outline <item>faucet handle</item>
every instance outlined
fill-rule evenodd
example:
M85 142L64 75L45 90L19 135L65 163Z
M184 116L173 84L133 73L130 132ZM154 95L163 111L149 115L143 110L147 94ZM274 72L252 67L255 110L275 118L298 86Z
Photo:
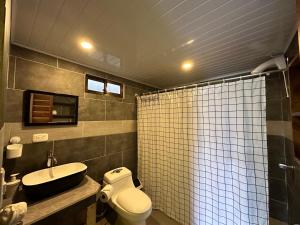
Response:
M53 156L53 162L56 166L58 162L57 161L56 157Z

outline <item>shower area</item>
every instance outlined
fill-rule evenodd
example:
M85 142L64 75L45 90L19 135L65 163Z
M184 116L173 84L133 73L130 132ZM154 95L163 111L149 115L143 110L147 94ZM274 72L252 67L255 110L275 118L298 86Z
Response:
M153 209L157 209L180 224L189 225L216 225L221 224L256 225L280 225L291 224L292 201L289 197L288 179L292 179L290 166L293 156L287 157L294 153L290 128L290 103L289 76L284 76L281 70L254 76L250 75L208 82L150 93L137 97L138 105L138 175L144 185L145 191L152 199Z

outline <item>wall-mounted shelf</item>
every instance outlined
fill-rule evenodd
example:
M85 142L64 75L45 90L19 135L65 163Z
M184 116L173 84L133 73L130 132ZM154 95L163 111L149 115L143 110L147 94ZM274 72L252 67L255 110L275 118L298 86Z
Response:
M70 95L53 93L48 92L31 90L27 90L24 94L24 125L27 126L62 125L76 125L78 120L78 96L74 96Z
M54 118L74 118L74 115L53 115Z

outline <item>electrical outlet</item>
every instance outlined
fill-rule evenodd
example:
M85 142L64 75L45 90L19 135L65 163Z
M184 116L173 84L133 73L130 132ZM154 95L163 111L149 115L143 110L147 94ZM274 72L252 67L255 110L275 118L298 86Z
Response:
M48 134L46 133L42 133L38 134L33 134L33 138L32 140L34 143L39 142L44 142L48 141Z

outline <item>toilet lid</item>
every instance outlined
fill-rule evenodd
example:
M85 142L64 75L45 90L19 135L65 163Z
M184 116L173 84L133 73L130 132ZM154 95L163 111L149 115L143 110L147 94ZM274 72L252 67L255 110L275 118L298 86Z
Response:
M150 209L151 207L151 201L150 199L145 193L138 189L134 188L129 188L119 193L119 194L116 200L119 205L127 211L131 212L132 213L143 213Z

